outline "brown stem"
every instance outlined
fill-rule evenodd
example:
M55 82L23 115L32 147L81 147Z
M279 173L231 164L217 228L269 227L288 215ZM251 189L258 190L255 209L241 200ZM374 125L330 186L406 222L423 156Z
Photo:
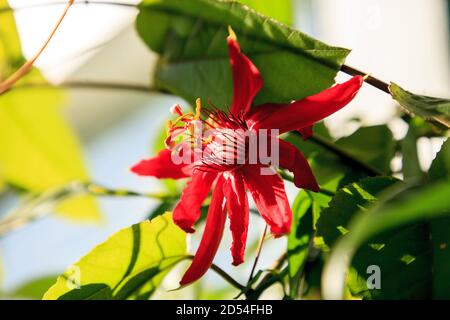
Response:
M45 42L38 52L29 60L26 62L16 71L9 77L7 79L0 83L0 95L9 90L14 84L28 73L32 68L35 62L46 48L50 42L59 27L66 15L68 11L74 2L74 0L68 0L67 4L63 13Z
M332 143L318 136L313 136L308 139L312 142L324 148L340 157L344 161L350 165L355 167L363 171L370 176L377 176L385 174L377 169L365 163L354 157L345 151L341 149ZM293 133L299 135L298 131Z
M382 91L388 94L391 94L389 88L389 84L381 80L370 75L367 75L367 73L354 68L347 65L342 65L341 70L343 72L353 76L359 75L362 76L368 76L365 78L365 82Z

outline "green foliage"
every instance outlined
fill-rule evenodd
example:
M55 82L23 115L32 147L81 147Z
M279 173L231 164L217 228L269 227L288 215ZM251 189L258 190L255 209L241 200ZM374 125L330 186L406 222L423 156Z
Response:
M81 299L85 300L90 299L98 300L111 299L148 299L165 276L175 264L186 258L186 234L173 224L171 213L167 213L149 221L145 221L128 228L123 229L95 248L78 262L69 268L44 295L44 299L52 300L59 299Z
M410 124L407 134L401 142L402 160L402 171L404 179L416 179L420 178L424 175L420 166L419 157L417 147L417 141L420 136L418 130L415 126Z
M52 88L42 89L18 88L0 95L0 177L9 183L32 192L41 192L64 185L73 180L86 181L88 177L77 139L61 115L61 107L65 100L65 95L61 90ZM0 79L5 79L25 62L21 49L13 15L9 12L3 12L0 16ZM100 215L95 201L89 197L79 197L68 200L61 204L58 211L65 216L77 220L99 220ZM37 69L33 70L17 84L22 85L32 82L46 83L44 79ZM2 0L0 4L3 8L7 5L6 1Z
M435 181L450 179L450 141L448 138L443 144L440 151L434 160L428 174L429 180L432 182L437 182Z
M450 100L426 96L416 95L403 89L395 83L391 83L389 89L394 99L408 112L421 117L425 119L435 121L441 124L445 124L448 128L450 125Z
M395 184L398 180L388 177L378 177L374 178L368 178L351 184L339 190L330 202L328 207L322 211L317 223L317 238L315 241L320 244L323 244L326 249L332 247L338 238L348 233L349 223L356 213L363 208L367 208L377 200L377 196L385 189Z
M348 137L342 138L336 141L336 145L354 157L380 171L384 173L390 173L390 164L395 152L395 142L392 133L386 125L377 125L379 126L364 127L360 128L354 133Z
M304 266L308 257L309 247L313 232L313 223L312 202L305 191L301 191L292 205L293 218L292 231L288 238L288 259L289 267L290 289L290 297L295 298L298 294L298 289Z
M334 191L339 187L358 180L367 176L365 172L346 161L336 154L318 143L318 140L331 144L342 152L386 174L390 173L389 165L395 153L395 143L389 129L384 125L368 127L363 127L359 129L351 135L335 141L330 137L325 127L321 124L315 127L314 139L304 141L298 134L289 134L285 139L295 145L308 158L317 179L322 188Z
M301 191L296 198L292 206L293 217L292 230L288 238L288 261L290 284L290 297L294 299L298 297L300 281L303 275L303 271L308 258L315 229L315 223L323 207L326 207L331 197L319 193L315 194L304 191Z
M329 246L333 244L339 236L337 230L344 234L333 246L324 277L325 281L323 288L328 298L338 298L343 293L332 291L336 286L330 287L330 282L344 282L347 264L342 258L349 256L353 267L347 283L353 294L373 299L449 298L450 294L448 287L444 284L449 275L448 268L450 257L448 250L450 219L450 206L447 198L450 191L450 183L443 169L440 181L424 186L417 187L402 183L393 185L377 183L369 185L367 180L353 186L356 192L343 188L330 203L330 208L323 211L318 224L318 232ZM382 284L380 289L369 289L366 284L367 268L370 264L380 266ZM430 171L439 172L447 155L445 145ZM337 209L344 217L336 216ZM380 199L376 205L372 204Z
M146 0L141 3L136 25L139 35L150 48L161 55L154 76L156 86L181 96L191 103L199 96L206 101L210 98L214 104L220 107L230 105L232 94L231 70L226 45L227 27L231 26L235 31L243 50L261 71L264 81L264 87L256 99L255 103L272 102L289 102L293 99L300 99L332 86L334 79L350 50L329 46L287 26L260 14L253 10L234 1L198 0L187 1L177 0Z

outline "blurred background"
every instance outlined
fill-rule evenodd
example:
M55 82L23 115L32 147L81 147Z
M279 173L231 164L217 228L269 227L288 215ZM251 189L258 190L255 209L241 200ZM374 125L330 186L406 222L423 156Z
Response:
M289 2L292 8L289 19L293 26L327 43L353 49L346 64L365 71L386 81L394 81L416 93L450 98L450 64L449 1L445 0L279 0ZM161 187L157 180L134 177L127 169L137 161L154 153L153 143L160 134L171 105L178 102L187 107L187 103L174 96L133 91L98 89L69 89L69 98L63 113L80 138L92 180L112 188L123 188L145 192L156 191ZM138 11L132 6L104 4L83 4L73 6L47 49L36 64L49 81L55 84L74 81L89 81L148 86L156 56L142 43L134 29L134 20ZM146 218L157 203L152 200L140 198L101 198L100 202L103 219L99 225L74 224L53 216L48 216L0 239L1 291L10 292L33 279L48 277L53 278L116 231ZM360 126L387 123L397 139L406 134L404 123L396 118L396 109L391 97L365 84L362 91L352 104L327 120L327 125L336 138L350 134ZM29 58L40 48L59 17L65 1L9 0L10 7L16 8L15 16L24 54ZM234 293L226 291L227 284L211 272L198 284L176 292L165 292L177 287L179 271L187 265L181 265L166 278L155 298L232 298ZM253 260L250 253L245 264L237 268L232 267L229 249L231 241L227 232L215 262L243 283L247 280ZM422 139L418 143L421 165L425 170L442 144L439 139ZM260 269L268 268L285 245L285 239L267 240L259 264ZM255 248L264 226L257 217L251 216L249 249ZM279 297L281 288L266 292L264 297ZM193 234L192 248L196 249L199 234ZM289 185L288 189L291 200L295 197L296 190ZM110 2L135 4L139 2L123 0ZM62 5L40 6L36 4L52 2ZM337 81L344 81L347 75L338 75ZM7 203L0 206L1 213L9 207Z

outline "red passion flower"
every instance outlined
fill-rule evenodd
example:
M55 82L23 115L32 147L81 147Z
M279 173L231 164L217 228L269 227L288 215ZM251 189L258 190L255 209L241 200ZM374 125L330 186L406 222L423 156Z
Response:
M228 113L213 107L203 109L198 98L196 112L183 114L178 104L170 110L179 118L168 122L168 137L166 141L167 149L161 150L156 157L143 160L131 168L132 172L142 176L177 179L190 178L173 212L174 222L185 231L190 233L194 232L193 226L199 218L202 204L208 196L209 192L213 190L203 235L193 261L180 282L183 286L198 280L210 267L221 241L228 211L233 242L231 249L234 265L240 265L244 260L249 218L249 207L246 190L249 190L259 212L268 225L273 236L278 237L290 232L292 217L291 209L286 195L283 181L270 164L259 161L250 161L248 154L240 161L223 161L231 159L236 160L238 152L249 148L248 138L241 134L232 134L237 131L257 133L265 129L269 130L276 129L277 137L272 134L266 135L266 139L278 143L279 166L293 172L295 186L317 192L319 188L310 166L302 153L292 145L278 138L278 134L298 130L305 138L312 134L312 125L339 110L349 103L356 95L363 83L363 77L357 76L344 83L336 85L318 94L287 104L267 104L252 106L255 97L264 85L259 71L247 56L242 53L235 35L230 28L230 35L227 40L232 73L234 96ZM196 153L192 148L194 137L195 125L200 123L212 132L200 139L200 150L202 155L195 160ZM174 153L192 158L192 163L181 163L173 160ZM267 169L264 175L262 169Z

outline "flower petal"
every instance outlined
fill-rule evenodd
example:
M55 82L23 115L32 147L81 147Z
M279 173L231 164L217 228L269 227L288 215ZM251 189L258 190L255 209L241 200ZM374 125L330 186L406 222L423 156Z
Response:
M191 166L184 164L176 164L172 161L171 154L171 150L165 149L159 152L157 156L149 159L142 160L131 168L130 170L134 173L141 176L152 176L161 179L165 178L178 179L189 177L191 172Z
M337 85L322 92L299 101L295 101L286 105L266 104L253 108L251 112L248 116L248 125L257 130L263 128L268 129L275 128L280 129L280 134L290 131L301 129L310 126L319 121L336 112L351 102L358 92L364 82L362 76L356 76L348 81Z
M274 170L272 175L261 175L260 169L264 167L251 164L244 169L244 180L248 189L249 189L255 202L257 208L262 216L271 228L271 233L277 237L290 232L292 217L292 213L287 196L286 195L283 181Z
M200 216L200 209L204 201L208 195L217 176L217 172L209 171L203 171L199 169L193 171L192 179L188 182L183 191L179 201L173 211L173 220L178 226L186 232L190 233L194 232L193 226Z
M226 211L225 200L223 190L224 179L221 175L214 189L210 205L207 216L205 228L202 238L194 258L190 266L183 276L180 285L184 286L197 280L205 274L211 265L220 243L222 237L226 219Z
M224 192L230 221L230 225L233 241L231 249L233 260L233 265L236 266L244 262L244 256L247 238L249 218L249 206L244 182L241 174L237 172L227 174L225 185L224 183Z
M302 188L310 190L317 192L320 190L319 186L311 169L307 160L301 152L291 144L287 142L280 139L279 141L280 155L280 166L294 173L294 183L298 188Z
M231 112L233 115L246 114L250 109L254 98L262 87L263 83L262 78L259 71L249 58L243 54L237 41L233 36L229 36L227 40L233 80L233 99L231 108Z

